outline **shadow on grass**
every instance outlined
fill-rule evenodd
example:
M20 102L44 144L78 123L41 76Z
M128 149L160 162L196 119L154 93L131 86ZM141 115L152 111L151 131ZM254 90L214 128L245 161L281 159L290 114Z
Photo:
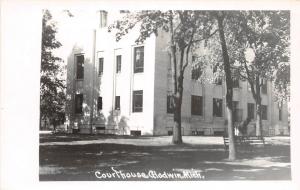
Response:
M278 145L274 146L267 146L261 149L253 149L249 151L240 150L238 160L234 162L227 161L228 154L222 145L197 145L185 144L178 146L173 145L163 146L140 146L125 144L99 143L101 144L71 145L48 145L40 146L40 181L55 180L98 180L95 176L95 171L108 172L112 172L111 167L124 171L133 172L147 172L150 170L154 170L158 172L172 172L176 169L194 169L201 170L206 180L287 180L291 179L290 168L290 147ZM73 136L67 140L74 138L80 138L76 136ZM105 179L108 180L123 180L121 179ZM94 137L89 136L89 140ZM132 178L128 180L138 180Z
M150 139L154 137L150 136L138 136L120 135L101 134L94 135L86 134L40 134L40 143L51 142L62 142L81 141L89 140L108 139Z

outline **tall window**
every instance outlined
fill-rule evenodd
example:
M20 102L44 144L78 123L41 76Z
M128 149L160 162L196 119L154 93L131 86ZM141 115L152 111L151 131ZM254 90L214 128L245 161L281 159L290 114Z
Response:
M193 66L191 76L192 80L196 80L199 79L202 74L202 71L200 66Z
M77 114L81 114L83 110L82 107L83 109L83 94L76 94L75 97L75 113Z
M237 78L233 78L232 80L233 84L232 82L233 88L239 88L239 79Z
M278 120L281 121L282 121L282 103L280 103L282 102L278 103Z
M120 96L115 96L115 110L120 110Z
M167 96L167 113L174 113L174 99L171 92L169 92Z
M196 60L196 56L194 54L192 57L192 62L195 62Z
M76 78L79 79L83 79L84 77L84 55L77 55L76 58Z
M97 110L99 110L97 111L102 110L102 97L98 97L97 106Z
M218 64L214 66L213 69L214 80L214 84L218 85L222 85L222 80L221 76L215 76L217 72L218 66Z
M104 59L102 56L100 59L99 57L99 67L98 74L99 76L103 74L103 71Z
M261 105L261 116L262 120L267 120L268 119L267 116L267 106L265 105Z
M222 99L214 98L213 99L213 116L220 117L222 117Z
M144 72L144 46L139 46L141 47L135 47L134 50L134 73L137 73Z
M278 115L279 113L278 117L279 115L279 121L282 121L282 108L280 106L278 111L279 111Z
M263 80L263 83L261 87L261 90L263 94L267 94L267 80Z
M247 111L248 111L247 115L249 119L254 119L254 103L248 103L247 106Z
M232 107L233 117L233 121L236 122L240 121L241 120L240 116L241 117L240 109L238 108L239 102L237 101L232 101Z
M116 73L120 73L121 71L121 59L122 61L121 57L122 59L121 55L117 55L116 58Z
M238 108L238 106L239 102L237 101L232 101L232 110L237 110Z
M143 91L141 90L137 90L139 91L133 91L133 103L132 108L133 106L133 112L142 112L143 110Z
M203 100L202 96L198 96L192 95L191 98L191 114L194 115L202 115L203 109Z
M233 69L232 70L232 82L233 88L239 88L239 74L237 69L235 68Z

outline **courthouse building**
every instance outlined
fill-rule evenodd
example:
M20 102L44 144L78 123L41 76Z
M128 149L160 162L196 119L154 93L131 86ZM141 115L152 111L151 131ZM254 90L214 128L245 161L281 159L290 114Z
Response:
M114 34L108 32L107 25L112 22L109 13L102 11L98 12L100 24L86 39L82 44L77 43L70 54L67 65L67 102L66 111L68 132L91 133L147 135L171 135L173 126L172 101L171 95L172 89L172 82L170 62L170 56L167 49L169 37L167 33L159 32L158 36L153 35L142 44L137 45L135 41L139 33L137 29L133 30L120 41L116 42ZM189 66L186 69L184 77L184 86L182 106L182 135L222 135L227 127L225 105L225 80L221 78L212 82L202 82L196 79L203 72ZM261 95L262 99L262 117L263 131L265 135L289 135L287 104L283 104L279 106L276 102L272 90L272 83L266 82L262 89ZM236 79L234 83L233 99L235 112L234 117L236 121L243 121L248 117L252 119L248 127L248 134L255 134L255 103L247 82ZM205 73L212 76L214 71L210 68L206 68ZM195 61L195 57L191 55L191 60Z

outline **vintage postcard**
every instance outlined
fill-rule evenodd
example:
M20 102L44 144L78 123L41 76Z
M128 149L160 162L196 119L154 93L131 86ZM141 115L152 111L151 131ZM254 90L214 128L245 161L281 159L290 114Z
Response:
M136 182L143 186L149 184L159 188L201 187L206 188L252 188L296 189L300 186L296 179L299 175L297 147L297 117L298 97L297 69L300 28L297 24L299 2L216 2L197 2L169 1L159 2L86 2L39 2L17 2L3 2L1 38L4 42L1 46L1 127L1 181L0 185L5 189L34 188L40 189L61 188L84 188L87 184L92 188L121 188Z

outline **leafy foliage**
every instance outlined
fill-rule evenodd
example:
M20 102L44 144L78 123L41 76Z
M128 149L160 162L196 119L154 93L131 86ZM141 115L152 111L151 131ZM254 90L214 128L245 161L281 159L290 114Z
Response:
M290 17L288 11L241 11L237 17L240 21L235 28L235 31L239 31L238 33L232 32L233 37L236 41L235 43L231 43L233 48L232 52L236 52L236 55L231 56L240 63L239 70L243 79L248 80L249 84L254 84L256 78L271 80L275 86L274 91L278 99L283 100L289 100L289 91L290 79L289 74L290 66L289 62L290 54L290 22L289 24ZM247 49L252 49L254 58L253 61L248 61L245 54ZM262 86L262 79L258 85ZM256 91L254 94L258 95Z
M248 81L251 87L251 92L256 103L257 127L257 135L261 135L261 99L261 88L266 80L272 81L273 87L273 91L276 96L278 101L289 100L290 72L290 66L289 62L290 52L290 26L289 19L290 21L289 11L223 11L225 16L224 23L224 34L225 34L231 71L230 75L232 79ZM214 61L218 64L219 60L218 55L221 54L219 42L212 38L208 48L210 53L204 56L204 62L209 62L208 55L217 55ZM217 66L218 67L217 71L223 73L225 68ZM211 15L218 15L218 11L213 11Z
M65 117L65 86L64 82L61 78L63 71L59 63L62 59L53 55L52 50L56 49L62 46L60 42L56 40L55 36L57 32L55 25L52 21L52 17L51 13L47 10L43 11L42 30L42 40L41 63L41 67L40 90L40 114L41 120L48 120L51 124L55 126L63 122Z

